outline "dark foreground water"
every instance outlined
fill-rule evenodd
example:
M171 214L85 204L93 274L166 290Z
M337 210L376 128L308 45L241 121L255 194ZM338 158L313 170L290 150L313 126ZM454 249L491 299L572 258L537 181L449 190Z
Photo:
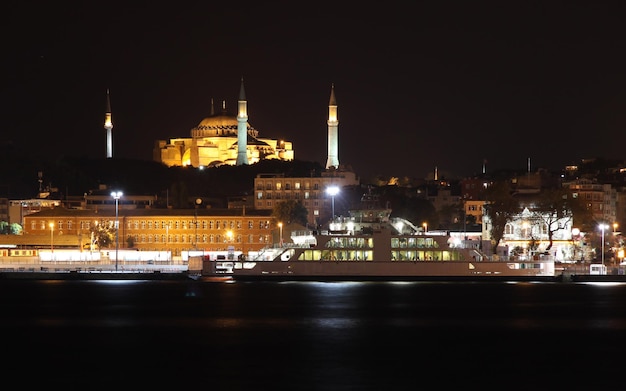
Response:
M67 389L149 389L258 390L295 389L328 390L459 389L611 389L626 382L626 283L470 283L466 282L356 283L227 283L188 281L6 281L0 281L2 377L19 381L12 389L61 386Z

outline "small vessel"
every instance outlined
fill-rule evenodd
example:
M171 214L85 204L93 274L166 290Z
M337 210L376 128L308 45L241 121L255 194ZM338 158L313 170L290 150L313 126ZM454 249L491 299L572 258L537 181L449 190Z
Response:
M337 217L329 224L328 229L319 231L306 230L291 232L292 243L265 248L250 260L235 260L227 264L213 265L213 270L219 270L219 275L230 275L235 280L442 280L467 279L549 280L555 278L555 264L553 259L548 257L529 260L492 260L477 247L469 247L457 242L446 232L424 232L405 219L391 217L391 209L379 207L375 197L368 195L362 199L362 207L349 211L349 217Z

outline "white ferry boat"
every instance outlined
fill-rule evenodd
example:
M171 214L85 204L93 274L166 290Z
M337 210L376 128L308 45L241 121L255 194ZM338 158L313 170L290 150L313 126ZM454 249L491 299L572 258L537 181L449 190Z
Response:
M235 280L387 280L472 279L478 278L532 280L551 279L555 277L555 261L550 258L531 260L492 260L477 248L465 248L462 244L456 245L449 234L422 231L405 219L391 218L391 209L370 207L366 201L364 209L351 210L348 217L335 218L329 225L328 230L318 231L296 231L291 233L292 243L264 249L253 259L214 264L206 269L213 269L207 274L230 275Z

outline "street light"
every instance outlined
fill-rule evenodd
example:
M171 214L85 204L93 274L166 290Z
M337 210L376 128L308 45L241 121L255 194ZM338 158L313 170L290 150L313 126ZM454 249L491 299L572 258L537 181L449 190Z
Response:
M51 222L49 224L51 235L51 260L53 260L53 250L54 252L53 243L53 234L54 224L55 223Z
M427 226L428 226L427 222L423 222L422 227L423 225L423 230L424 232L422 233L426 234L427 232Z
M116 233L115 239L116 243L115 254L115 267L116 273L118 270L118 262L119 240L119 222L118 218L119 218L118 212L119 206L119 200L123 194L121 191L115 191L110 194L115 199L115 235Z
M333 220L335 216L335 212L334 201L335 197L339 192L339 188L336 186L331 186L326 189L327 194L331 196L332 210L332 218Z
M228 259L230 260L234 260L234 247L232 244L233 236L233 232L232 230L228 230L226 233L227 239L227 244L228 244L227 248L228 254Z
M605 256L604 251L604 247L605 243L604 242L604 238L605 230L609 228L609 226L608 225L603 223L604 224L600 224L599 227L601 230L602 235L601 254L602 265L604 266L605 263L604 258Z
M283 223L281 222L278 223L279 231L279 242L281 248L283 244L283 240L282 233Z
M195 201L194 223L195 227L194 240L194 244L193 242L194 249L197 249L197 243L198 237L197 233L198 221L198 208L202 203L202 199L198 197Z
M572 257L574 261L576 260L577 256L577 246L576 241L578 241L579 240L580 230L579 228L572 228L571 232L572 248ZM583 260L583 258L581 255L581 260Z
M168 262L171 261L171 251L169 247L169 229L171 226L171 221L168 221L166 227L166 249L168 258Z

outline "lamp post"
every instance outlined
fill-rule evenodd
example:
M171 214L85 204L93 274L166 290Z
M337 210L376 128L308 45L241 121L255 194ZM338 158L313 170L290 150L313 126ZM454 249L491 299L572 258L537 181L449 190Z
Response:
M618 224L619 223L615 222L613 224L613 245L616 250L619 243L617 239L617 232ZM618 255L615 259L616 265L619 265L620 263L620 256ZM623 254L623 249L622 252Z
M423 226L424 236L427 232L427 226L428 226L427 222L425 222L421 225Z
M604 258L605 258L604 251L604 247L605 245L604 240L605 230L609 228L610 227L606 224L603 223L599 225L599 227L601 230L601 236L602 240L601 249L601 255L602 265L604 266L605 263Z
M233 247L232 242L233 236L234 234L232 230L229 230L226 232L227 242L228 260L234 260L234 245Z
M119 241L119 216L118 212L119 206L119 200L123 194L121 191L115 191L111 193L111 195L115 201L115 258L115 267L116 273L118 270L118 261Z
M171 252L169 246L169 229L171 225L171 223L172 222L168 221L166 227L166 249L168 256L168 262L171 261Z
M195 205L194 222L195 230L194 237L194 241L193 246L194 244L194 249L197 249L197 242L198 238L197 234L198 220L198 209L201 204L202 204L202 199L198 197L195 201Z
M53 234L54 224L55 223L51 222L49 224L51 236L51 245L50 243L51 249L51 260L53 260L54 251L53 242Z
M281 222L278 223L279 231L279 244L281 248L283 245L283 240L282 233L283 223Z
M326 189L327 194L331 196L332 213L332 217L331 220L334 219L335 215L335 211L334 202L335 197L339 192L339 188L336 186L331 186Z

